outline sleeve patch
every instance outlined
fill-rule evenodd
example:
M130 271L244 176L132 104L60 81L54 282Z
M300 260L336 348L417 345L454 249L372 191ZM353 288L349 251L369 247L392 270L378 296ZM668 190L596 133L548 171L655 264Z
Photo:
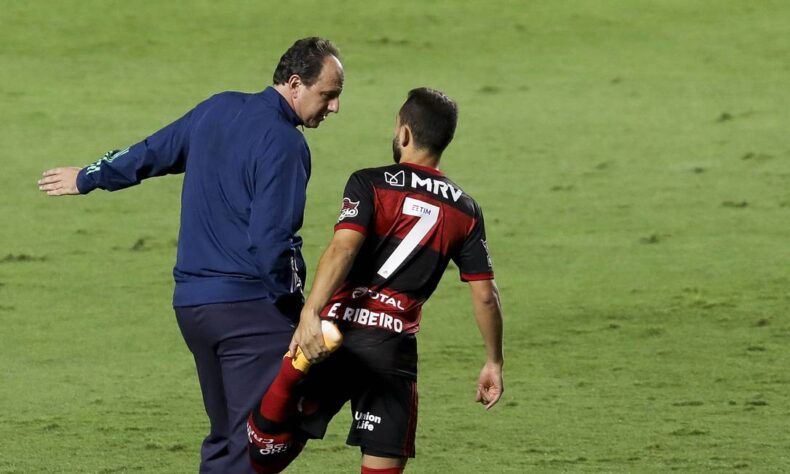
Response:
M358 208L361 201L354 201L344 196L338 220L338 222L342 221L346 218L352 218L358 216Z

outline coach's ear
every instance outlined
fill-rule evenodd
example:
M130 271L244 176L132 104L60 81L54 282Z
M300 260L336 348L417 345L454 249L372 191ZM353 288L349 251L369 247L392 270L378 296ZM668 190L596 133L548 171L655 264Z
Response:
M287 82L288 90L290 91L292 100L295 100L299 98L300 87L302 84L301 77L296 74L290 76Z

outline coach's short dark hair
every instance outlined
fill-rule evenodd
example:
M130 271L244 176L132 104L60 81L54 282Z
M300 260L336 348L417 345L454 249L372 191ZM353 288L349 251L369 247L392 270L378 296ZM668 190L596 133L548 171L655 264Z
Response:
M306 86L311 86L316 82L322 69L324 59L329 56L340 58L338 49L328 40L318 37L310 37L297 40L282 56L273 75L273 81L274 85L285 84L292 75L298 75Z
M441 155L453 138L458 120L458 108L456 103L442 92L428 88L422 87L411 90L406 101L401 108L399 114L400 124L409 126L417 148L427 149L435 155Z

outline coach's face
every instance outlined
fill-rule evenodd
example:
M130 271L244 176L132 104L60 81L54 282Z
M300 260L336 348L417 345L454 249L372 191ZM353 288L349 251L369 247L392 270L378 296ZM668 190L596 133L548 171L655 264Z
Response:
M316 128L331 113L338 113L340 104L339 97L343 89L344 75L342 64L336 57L330 56L324 59L322 69L316 82L309 86L302 84L298 86L293 97L294 110L307 128Z

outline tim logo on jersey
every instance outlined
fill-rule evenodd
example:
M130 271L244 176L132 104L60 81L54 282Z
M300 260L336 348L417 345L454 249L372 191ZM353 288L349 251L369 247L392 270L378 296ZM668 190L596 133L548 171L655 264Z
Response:
M360 202L358 201L355 202L346 197L344 197L338 221L341 221L348 217L352 218L358 215L358 207Z

